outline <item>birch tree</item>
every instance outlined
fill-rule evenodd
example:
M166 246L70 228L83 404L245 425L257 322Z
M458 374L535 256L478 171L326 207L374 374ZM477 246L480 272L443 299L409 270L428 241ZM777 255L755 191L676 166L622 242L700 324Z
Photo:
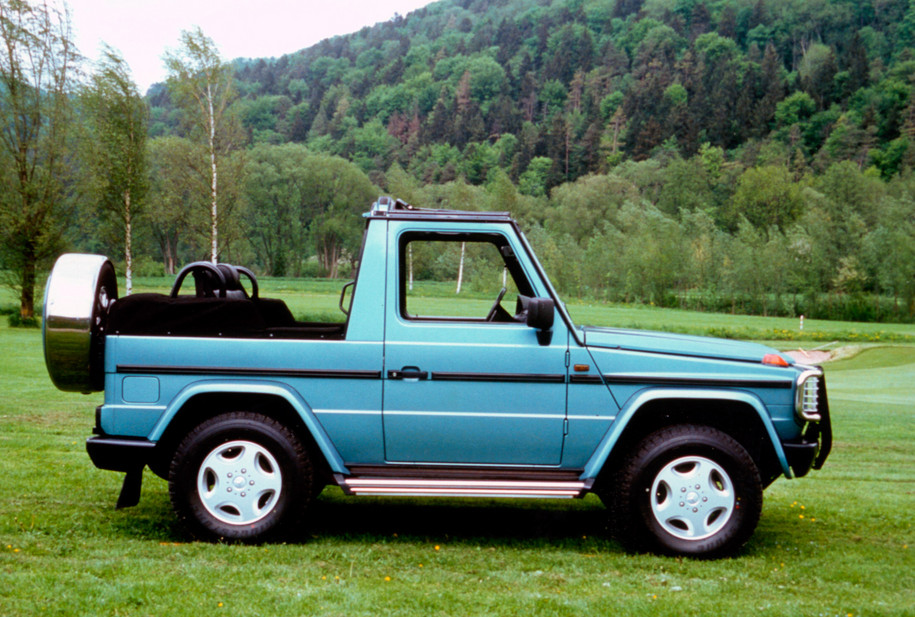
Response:
M219 171L222 158L237 146L239 133L237 120L228 109L236 96L233 81L232 66L223 60L213 41L198 27L191 31L182 31L179 49L170 51L164 57L168 73L167 84L176 103L184 110L191 136L201 140L205 147L209 161L210 177L209 193L210 217L210 256L213 263L218 262L219 250Z
M61 9L46 1L33 3L22 0L0 0L0 153L0 254L5 268L13 274L12 286L19 292L20 317L27 321L34 317L35 290L38 267L50 261L61 245L66 204L68 128L71 115L70 95L78 56L71 42L70 20L65 6Z
M113 217L123 236L126 271L126 294L132 292L132 246L134 221L148 188L146 173L146 143L148 112L146 105L130 75L128 65L115 50L106 46L86 96L88 114L92 129L92 168L97 202L104 216Z

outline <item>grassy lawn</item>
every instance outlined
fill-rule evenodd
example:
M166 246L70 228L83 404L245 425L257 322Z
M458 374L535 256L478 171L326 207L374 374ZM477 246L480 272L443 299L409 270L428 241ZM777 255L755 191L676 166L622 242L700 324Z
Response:
M29 615L315 615L808 615L815 616L912 615L915 604L912 511L915 500L915 345L874 346L826 366L837 442L825 469L800 480L779 480L767 490L760 526L739 558L710 562L627 554L604 534L603 507L595 497L573 502L496 500L486 501L345 498L337 488L323 492L300 542L250 547L188 543L173 519L165 482L148 473L139 507L114 511L122 475L94 469L83 449L102 395L65 394L53 388L44 369L39 331L7 329L4 321L0 328L2 389L0 420L0 616ZM569 308L581 323L694 330L698 326L767 331L783 327L764 318L689 313L657 309L576 305ZM325 289L267 280L264 294L289 299L295 313L335 312L339 282ZM912 336L913 326L816 323L805 327L840 334L861 331L870 341L882 331ZM482 296L475 301L487 308L492 299ZM798 328L794 320L782 320L785 328Z

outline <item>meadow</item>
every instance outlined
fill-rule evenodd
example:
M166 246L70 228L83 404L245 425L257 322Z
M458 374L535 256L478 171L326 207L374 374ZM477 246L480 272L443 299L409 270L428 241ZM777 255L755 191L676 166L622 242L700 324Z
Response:
M330 487L318 499L307 526L295 542L257 546L231 546L188 542L173 518L166 483L147 472L139 507L114 510L122 475L95 469L84 451L100 396L57 392L46 375L38 330L0 328L0 615L220 615L485 615L771 615L850 616L915 614L912 508L915 504L915 351L913 326L808 321L805 331L848 350L843 358L826 364L836 441L825 468L799 480L780 479L767 489L760 527L738 557L714 562L629 554L606 535L603 505L594 497L571 502L498 500L348 498ZM570 313L584 323L645 327L701 333L711 329L769 339L780 348L797 347L798 322L634 307L571 304ZM264 280L266 293L289 300L296 315L331 315L336 309L340 285ZM138 290L159 288L154 281L139 281ZM468 302L490 305L486 294Z

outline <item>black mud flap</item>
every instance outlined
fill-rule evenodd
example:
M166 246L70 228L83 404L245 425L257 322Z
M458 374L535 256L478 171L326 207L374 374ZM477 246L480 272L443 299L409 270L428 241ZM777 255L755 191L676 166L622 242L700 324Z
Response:
M116 505L116 509L126 508L135 506L139 503L142 484L143 466L127 471L118 500Z

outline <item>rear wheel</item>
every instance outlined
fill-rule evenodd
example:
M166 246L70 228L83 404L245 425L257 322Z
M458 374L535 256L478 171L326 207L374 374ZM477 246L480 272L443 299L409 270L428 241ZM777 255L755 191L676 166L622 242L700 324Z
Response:
M741 444L725 433L711 427L695 425L679 425L660 430L646 437L625 460L613 483L602 495L612 512L618 539L630 550L700 557L718 557L733 554L749 539L757 525L762 506L762 487L756 464Z
M207 420L191 431L178 446L169 469L169 487L172 503L178 517L194 537L205 540L256 542L279 537L292 530L299 524L312 497L313 472L308 452L301 441L290 429L269 417L254 412L235 412Z

